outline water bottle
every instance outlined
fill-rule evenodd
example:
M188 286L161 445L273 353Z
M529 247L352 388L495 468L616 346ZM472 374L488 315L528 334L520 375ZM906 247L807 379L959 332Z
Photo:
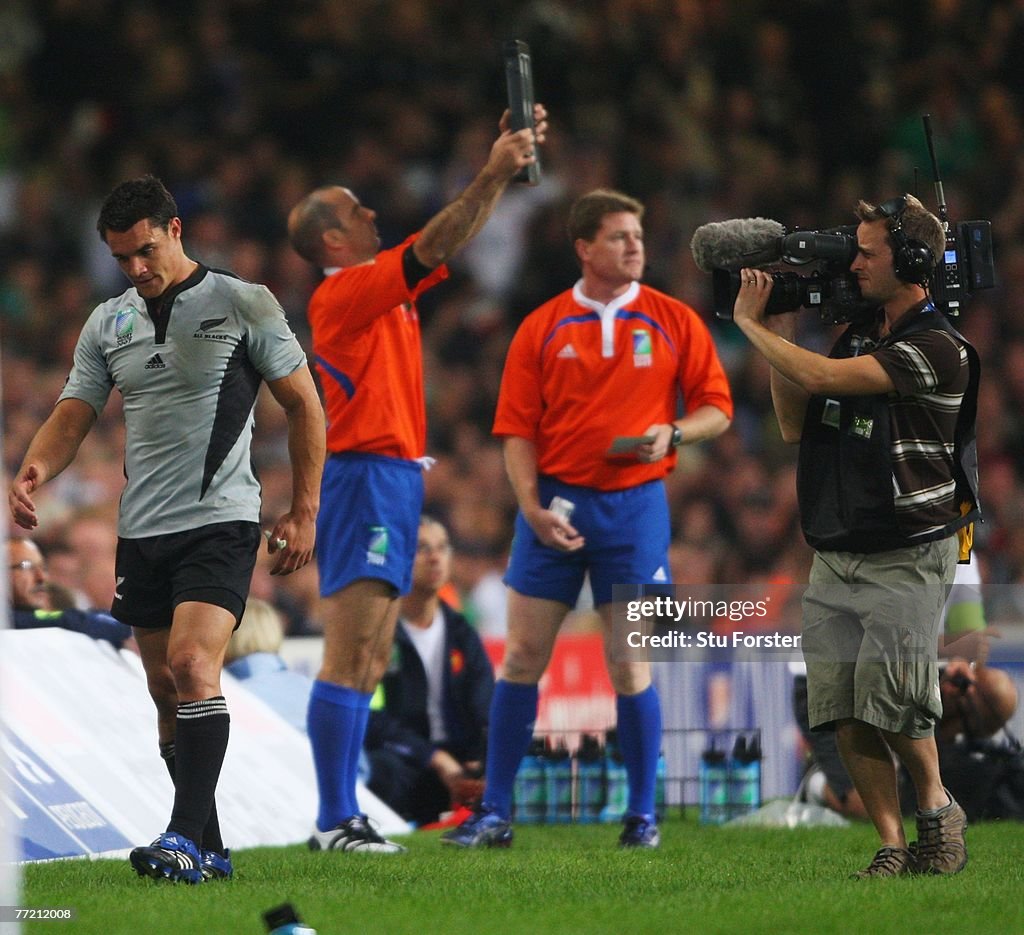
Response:
M760 736L756 734L751 737L747 749L748 767L749 771L747 801L753 810L760 808L762 804L761 792L762 770L762 753L760 745Z
M566 522L570 522L573 513L575 508L575 503L565 498L558 496L554 496L549 506L549 510L557 515Z
M572 764L564 741L554 746L549 744L545 753L544 763L546 808L546 820L550 823L569 823L572 819Z
M702 753L699 769L700 822L704 824L721 824L727 819L728 775L728 766L725 753L716 749L713 739L710 747Z
M591 735L584 735L575 756L575 786L576 818L579 823L594 823L600 820L602 807L605 803L605 774L602 749L598 737Z
M660 821L665 818L667 805L666 790L666 778L667 766L663 750L659 755L656 768L655 807L656 820Z
M520 823L535 823L544 822L546 815L546 791L544 754L545 746L543 738L535 737L531 742L526 755L522 759L514 781L513 796L516 821Z
M268 932L272 935L317 935L316 930L302 923L291 904L286 903L266 911L263 916Z
M757 734L751 737L749 743L743 735L739 735L736 740L729 764L729 803L731 815L739 815L751 812L760 807L761 762L761 753Z
M621 821L628 807L628 779L623 759L618 747L617 733L614 729L607 731L605 749L605 803L600 812L600 822L605 823L617 823Z

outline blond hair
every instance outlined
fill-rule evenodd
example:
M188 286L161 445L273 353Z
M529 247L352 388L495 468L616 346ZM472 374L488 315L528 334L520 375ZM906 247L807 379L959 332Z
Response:
M282 645L284 636L284 625L279 611L267 601L257 598L249 598L239 626L232 635L226 651L226 661L232 661L256 652L277 653Z

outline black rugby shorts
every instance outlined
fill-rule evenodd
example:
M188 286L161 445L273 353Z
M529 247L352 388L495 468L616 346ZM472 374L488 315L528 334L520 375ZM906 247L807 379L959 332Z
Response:
M236 628L245 608L253 570L262 538L258 524L243 520L206 525L190 531L133 539L119 538L115 566L116 586L110 614L125 624L145 628L165 628L171 625L174 610L178 604L188 601L207 603L227 609L236 617Z

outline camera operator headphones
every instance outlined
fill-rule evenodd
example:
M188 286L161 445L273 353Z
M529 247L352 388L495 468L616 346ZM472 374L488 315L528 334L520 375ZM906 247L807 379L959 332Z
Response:
M907 207L906 196L898 196L879 205L878 210L887 220L892 247L894 268L897 278L904 282L925 286L935 266L935 258L933 250L923 241L915 239L908 239L902 227L902 217Z

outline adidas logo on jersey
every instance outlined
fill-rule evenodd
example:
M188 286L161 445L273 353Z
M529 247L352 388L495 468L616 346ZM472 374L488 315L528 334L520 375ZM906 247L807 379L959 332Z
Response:
M556 356L562 359L575 359L579 357L571 342L562 347Z
M652 580L656 582L665 582L668 580L666 571L663 566L659 566L659 568L653 573Z
M145 370L165 369L166 365L162 359L159 353L152 356L144 365Z

